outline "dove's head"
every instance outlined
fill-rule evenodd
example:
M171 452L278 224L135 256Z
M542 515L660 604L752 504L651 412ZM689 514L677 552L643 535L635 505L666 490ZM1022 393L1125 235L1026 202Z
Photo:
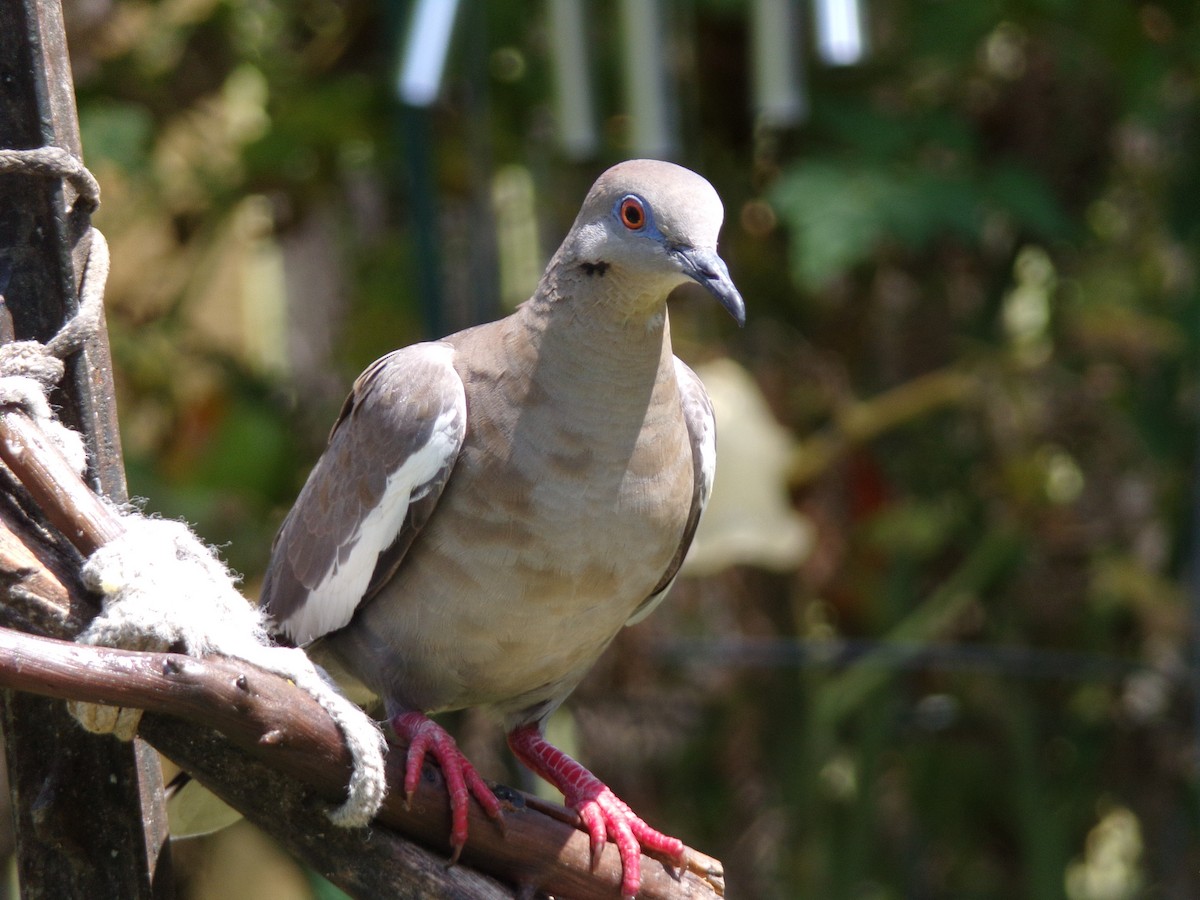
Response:
M716 249L724 208L715 190L704 178L683 167L663 161L635 160L618 164L601 175L588 194L573 227L560 250L557 262L578 272L584 283L593 282L599 291L610 283L615 290L602 292L634 307L659 304L674 287L692 280L708 289L741 326L745 318L744 303Z

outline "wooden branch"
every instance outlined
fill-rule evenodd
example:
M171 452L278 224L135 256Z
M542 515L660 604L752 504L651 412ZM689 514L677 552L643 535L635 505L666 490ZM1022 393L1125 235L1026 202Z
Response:
M423 847L383 826L347 830L332 826L326 814L330 805L283 773L237 749L218 732L197 728L182 728L176 720L154 714L144 714L140 734L197 777L211 776L205 780L224 800L240 809L246 817L294 855L354 897L429 900L433 898L460 898L474 900L512 900L514 889L466 866L447 866L446 857Z
M294 822L280 822L277 778L267 792L261 782L267 769L309 785L320 799L334 805L343 799L351 762L336 726L314 699L285 679L236 660L217 658L200 660L178 654L146 653L92 647L0 629L0 686L50 697L144 709L165 718L146 720L142 735L225 799L241 809L248 791L270 799L268 811L251 816L293 846L313 850L314 844L294 835ZM611 898L620 887L621 863L614 847L608 845L595 871L591 872L588 836L576 828L531 807L523 793L508 790L503 832L475 806L471 807L470 838L462 857L464 863L518 885L529 885L558 896ZM409 808L395 787L377 818L379 823L448 854L449 816L445 786L437 769L429 766ZM679 879L663 864L643 857L643 898L717 897L720 883L719 864L691 851L691 867ZM253 769L240 762L237 777L206 755L211 744L199 736L213 728L267 765ZM344 832L319 819L317 848L334 838L356 847L365 839L361 832ZM400 786L403 780L403 753L389 756L389 783ZM317 812L325 807L293 792L289 802ZM363 867L356 863L349 887L362 889ZM326 849L324 867L349 859ZM372 881L371 895L380 885Z
M844 455L848 449L872 441L888 431L943 408L969 403L978 393L979 377L975 373L953 366L916 377L867 400L855 401L834 410L834 423L822 433L806 438L795 447L788 472L788 482L793 487L799 487L813 481Z
M343 800L352 762L335 725L316 701L289 681L238 660L126 651L92 647L0 629L0 686L45 696L148 710L139 733L213 791L343 887L361 896L429 896L403 893L392 881L436 880L447 867L380 829L347 831L330 825L322 810ZM470 838L462 854L463 863L516 885L574 898L611 898L619 890L622 870L619 854L610 843L592 871L589 841L568 811L509 790L503 832L473 804L470 811ZM122 530L120 520L83 485L23 412L0 409L0 456L81 551L100 546ZM388 761L389 795L376 821L447 855L450 825L447 796L439 769L429 765L410 807L402 801L403 753L391 753ZM643 898L717 897L724 890L720 863L689 849L689 869L680 875L648 857L643 857ZM494 884L480 880L477 894L458 883L470 876L455 869L438 887L437 896L489 896ZM367 833L380 837L375 852L390 861L380 867L358 863ZM28 592L35 588L29 573L42 565L31 551L20 560ZM65 590L60 582L48 581L54 593Z
M78 477L67 460L23 411L13 408L0 408L0 457L18 477L38 507L55 527L82 553L87 555L122 534L125 530L119 518Z
M11 495L0 494L0 583L7 594L7 601L0 609L0 623L24 632L68 639L78 633L99 608L92 597L72 588L72 567L78 569L79 557L68 544L65 548L53 543L22 539L22 533L27 533L30 523Z

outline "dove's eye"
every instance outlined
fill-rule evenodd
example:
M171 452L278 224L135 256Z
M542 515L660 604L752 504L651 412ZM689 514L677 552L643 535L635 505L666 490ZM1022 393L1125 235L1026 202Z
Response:
M647 218L644 203L640 198L631 195L624 198L620 203L618 209L618 215L622 224L630 230L637 231L644 227Z

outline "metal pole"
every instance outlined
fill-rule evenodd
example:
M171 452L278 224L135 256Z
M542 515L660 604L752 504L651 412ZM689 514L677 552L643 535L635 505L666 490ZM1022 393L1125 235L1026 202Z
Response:
M94 897L163 898L172 896L160 771L153 751L139 741L129 744L83 732L59 702L8 692L2 700L6 753L15 811L21 893L26 898ZM0 331L8 339L47 341L76 310L78 284L87 252L90 203L78 202L73 188L59 181L20 174L0 175ZM17 150L56 145L79 157L82 153L61 9L58 0L4 0L0 12L0 146ZM96 490L119 501L126 495L106 332L99 336L68 364L67 376L56 402L65 421L85 435L90 459L89 479Z

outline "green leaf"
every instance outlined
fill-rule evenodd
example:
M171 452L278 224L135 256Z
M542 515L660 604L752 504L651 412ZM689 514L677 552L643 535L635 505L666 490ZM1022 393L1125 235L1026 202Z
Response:
M986 190L990 204L1009 213L1017 226L1030 231L1040 238L1049 239L1065 237L1072 231L1072 223L1048 185L1033 172L1019 165L1009 164L992 168L986 182Z
M112 102L90 104L81 108L79 116L82 144L86 147L88 160L94 165L98 160L106 160L119 166L127 172L134 173L148 168L148 154L154 125L149 110L140 104Z
M888 238L912 249L921 249L943 234L977 235L982 222L983 196L975 184L959 176L824 160L812 160L796 164L778 183L770 198L790 229L792 275L801 288L817 288L844 271L868 260L882 239Z

